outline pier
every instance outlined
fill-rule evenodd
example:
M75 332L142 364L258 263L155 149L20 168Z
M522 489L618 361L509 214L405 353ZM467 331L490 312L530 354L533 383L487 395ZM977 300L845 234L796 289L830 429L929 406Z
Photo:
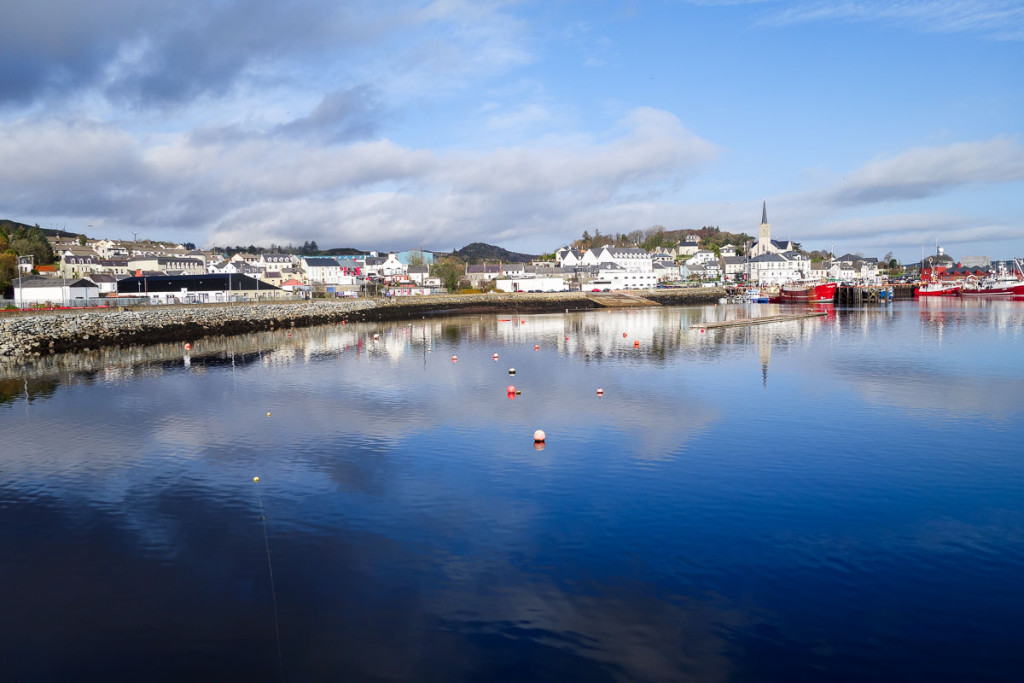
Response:
M722 321L716 321L690 325L691 329L701 328L702 329L711 329L746 326L793 321L808 318L822 317L828 314L826 311L812 311L802 313L773 315L745 318L740 318Z
M912 299L915 287L911 284L890 284L888 285L859 285L855 286L841 285L836 288L835 303L842 305L857 305L869 303L883 303L889 300L906 299Z

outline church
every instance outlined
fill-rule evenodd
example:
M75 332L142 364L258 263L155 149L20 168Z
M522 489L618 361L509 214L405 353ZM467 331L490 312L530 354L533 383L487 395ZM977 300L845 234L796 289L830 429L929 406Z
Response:
M758 232L758 240L751 246L748 256L752 258L766 254L781 254L793 250L793 244L791 240L771 240L771 226L767 219L766 200L764 200L762 207L762 217Z

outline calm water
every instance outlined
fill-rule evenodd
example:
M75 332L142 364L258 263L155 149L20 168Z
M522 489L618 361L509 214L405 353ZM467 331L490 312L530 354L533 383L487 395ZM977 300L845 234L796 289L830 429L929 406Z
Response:
M925 302L837 312L824 318L723 330L690 329L701 320L774 312L775 307L716 306L527 316L490 315L336 327L197 341L187 359L177 344L56 359L0 378L0 651L4 680L509 681L1022 680L1024 664L1024 302ZM546 430L546 448L535 450L531 433ZM523 393L511 401L505 393L510 382Z

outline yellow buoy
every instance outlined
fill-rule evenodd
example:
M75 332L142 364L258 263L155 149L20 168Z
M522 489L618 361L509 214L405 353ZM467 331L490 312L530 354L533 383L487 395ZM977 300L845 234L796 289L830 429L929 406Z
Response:
M268 418L271 417L271 412L267 412L266 415Z
M258 476L254 476L253 479L253 481L257 483L259 482L259 478Z

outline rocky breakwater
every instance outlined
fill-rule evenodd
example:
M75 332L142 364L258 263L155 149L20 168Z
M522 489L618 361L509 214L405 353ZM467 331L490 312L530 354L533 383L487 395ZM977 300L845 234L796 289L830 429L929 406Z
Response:
M174 341L188 341L209 335L230 334L332 323L344 320L364 320L366 311L374 308L375 304L367 300L176 306L144 308L133 310L105 309L101 310L31 313L7 313L0 317L0 362L16 362L23 358L103 346Z
M486 312L535 313L587 310L600 307L598 294L578 292L555 293L502 293L419 296L386 300L372 299L303 301L282 303L210 304L144 307L132 310L98 309L83 311L13 312L0 314L0 363L16 363L23 359L57 353L114 346L195 340L207 336L236 334L350 321L354 322L409 319L431 315ZM720 288L691 288L667 290L633 291L630 295L668 305L700 304L716 301L726 293Z

